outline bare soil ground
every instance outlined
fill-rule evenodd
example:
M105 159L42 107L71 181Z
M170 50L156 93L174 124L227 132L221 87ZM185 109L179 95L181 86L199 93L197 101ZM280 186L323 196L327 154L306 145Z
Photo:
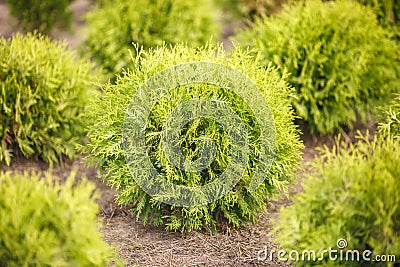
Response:
M207 232L196 232L184 233L166 232L163 227L156 227L149 225L143 226L142 222L138 222L130 214L127 207L119 207L114 200L115 191L98 179L98 170L93 167L85 167L82 155L74 161L67 161L61 166L56 166L51 170L47 164L39 160L15 159L10 166L0 166L0 171L10 171L17 172L30 171L43 172L50 171L62 180L66 179L71 171L76 171L78 177L85 176L96 184L98 189L101 193L101 198L97 200L100 207L99 219L105 224L101 230L106 241L117 246L121 256L126 262L128 266L289 266L289 264L280 263L275 260L269 260L261 261L257 259L258 252L266 248L279 250L279 245L274 242L273 235L271 235L272 221L277 220L277 215L280 208L291 203L290 197L301 190L301 182L304 176L309 170L309 165L318 154L316 147L324 145L331 147L334 143L334 136L321 136L305 134L302 138L306 147L303 151L302 165L305 169L300 172L300 179L290 188L288 196L282 195L281 199L274 200L266 207L268 212L259 214L257 223L249 223L246 227L232 228L226 225L221 227L217 233ZM77 0L71 7L74 13L74 21L71 32L55 29L51 35L57 39L65 39L71 48L76 48L84 37L84 32L80 30L84 24L83 16L90 8L91 2L87 0ZM9 37L18 30L17 23L10 15L4 0L0 0L0 36ZM227 38L233 27L244 25L240 23L233 23L225 28ZM343 134L346 140L354 142L355 131ZM367 130L374 131L375 125L371 124L360 128L363 132Z

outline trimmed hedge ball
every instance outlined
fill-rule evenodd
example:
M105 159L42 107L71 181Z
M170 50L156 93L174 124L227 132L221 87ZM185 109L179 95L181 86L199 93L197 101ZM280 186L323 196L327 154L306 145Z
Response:
M118 203L123 204L133 204L133 213L145 223L149 221L157 225L164 224L167 230L191 231L195 229L214 228L224 220L234 226L255 220L255 213L263 209L272 196L286 187L293 178L301 156L300 150L303 146L299 138L299 131L293 121L295 117L288 98L294 93L285 80L286 75L281 76L274 67L260 68L258 59L251 56L249 51L236 47L228 56L221 46L209 45L195 49L182 44L171 47L163 46L157 49L141 50L132 63L134 68L124 73L114 84L108 83L102 89L102 93L92 104L93 117L96 122L91 126L87 151L92 153L88 158L89 162L98 164L103 172L102 178L118 190ZM196 82L192 84L175 84L159 99L150 112L145 126L140 126L125 120L130 113L145 110L144 106L150 102L145 99L140 100L141 106L129 110L133 96L142 97L141 93L136 94L151 77L174 66L180 67L186 63L196 65L215 64L234 69L254 83L259 88L259 95L250 95L251 100L246 101L229 88L217 84L202 82ZM212 183L223 176L230 165L234 168L243 166L243 175L232 175L227 178L238 179L238 183L222 197L211 202L195 206L178 206L170 203L171 198L177 197L183 200L186 196L178 190L172 196L167 194L149 195L139 185L137 181L143 179L146 166L142 161L146 157L150 158L151 164L164 180L177 185L196 188ZM175 154L168 156L169 150L165 150L163 136L167 136L173 126L165 126L174 110L179 113L175 116L191 116L192 108L179 107L185 103L189 105L195 101L205 101L201 106L208 101L203 99L211 99L217 107L230 109L238 121L229 126L219 117L195 117L186 122L177 135L177 149L183 154L182 166L202 158L204 147L211 140L215 145L215 158L210 153L211 162L202 169L191 170L173 163ZM269 163L261 159L261 140L270 140L275 146L274 156L270 163L269 170L258 174L264 180L256 190L252 191L249 185L259 166L264 166ZM247 163L240 165L233 158L232 154L236 145L229 132L235 132L242 122L244 131L236 135L240 137L247 136ZM257 105L251 106L251 102L266 103L271 114L263 113L262 117L273 119L273 129L261 129L260 119L254 114L254 109L265 108ZM129 146L130 136L125 132L130 126L133 131L143 129L145 136L145 146ZM216 70L212 66L202 69L204 75L214 74L216 79L232 75ZM143 157L129 158L127 154L138 155L143 147L147 152ZM157 79L167 86L174 76L167 76L172 78ZM191 73L188 68L181 71Z
M51 164L61 162L63 155L73 159L76 153L76 146L81 143L86 134L85 127L88 121L84 118L87 100L90 96L96 76L93 65L82 59L78 59L73 52L66 49L66 44L62 42L55 42L42 35L29 33L25 35L17 34L10 39L0 38L0 161L9 164L13 156L23 156L29 158L38 157Z
M296 88L296 97L292 98L292 102L298 115L306 122L312 132L317 131L323 134L337 132L344 128L352 128L354 123L359 120L366 123L376 111L376 107L382 105L390 99L391 94L400 90L400 47L392 38L392 32L380 25L372 9L356 2L343 0L324 2L317 0L295 2L284 7L283 11L274 17L264 17L257 20L247 29L238 34L238 39L243 43L251 46L260 52L266 66L271 62L282 70L286 70L291 74L288 82Z
M136 43L146 49L163 45L164 43L173 44L184 42L193 47L205 44L211 37L218 38L219 32L213 17L215 10L211 1L163 0L147 1L149 0L118 0L116 1L102 1L99 8L87 14L88 30L88 36L85 42L85 50L111 77L115 74L119 73L131 63L131 53L134 58L137 52L131 43Z
M37 266L94 266L123 266L117 256L117 252L102 239L102 235L98 230L99 226L97 215L99 208L94 199L98 197L98 193L94 193L95 185L85 180L77 183L72 173L63 185L53 179L51 173L43 177L38 173L33 172L21 174L8 172L0 172L0 266L20 267Z

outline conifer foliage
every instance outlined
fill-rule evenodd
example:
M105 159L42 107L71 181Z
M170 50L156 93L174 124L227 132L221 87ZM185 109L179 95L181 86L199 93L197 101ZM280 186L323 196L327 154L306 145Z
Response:
M22 173L0 172L0 266L20 267L37 266L55 267L60 266L90 266L95 267L120 265L120 260L116 258L117 252L104 241L98 229L100 225L96 222L99 209L94 199L98 197L98 193L94 193L95 185L85 180L78 183L72 173L64 184L60 184L49 172L44 178L38 173Z
M380 25L376 16L371 8L363 6L355 1L344 0L323 2L319 0L293 2L285 6L283 11L274 17L264 17L255 21L249 29L239 33L238 38L243 43L251 46L262 52L265 66L270 62L290 72L290 82L296 89L297 96L291 100L298 115L308 124L311 131L317 131L323 134L336 132L345 127L351 128L358 118L365 122L376 109L390 99L391 93L400 91L400 63L399 46L393 38L393 33Z
M163 43L174 44L181 42L185 42L190 46L194 47L205 44L212 37L218 37L218 28L214 18L215 11L210 0L201 1L173 0L122 0L110 1L106 0L101 2L100 7L87 14L88 28L88 36L85 44L87 53L111 76L119 72L132 62L130 52L134 54L135 50L131 43L138 43L146 49L162 45Z
M120 204L133 204L133 212L145 223L149 220L155 224L165 224L168 230L190 231L194 229L213 228L224 219L232 225L237 226L247 221L255 221L255 212L265 208L265 203L278 191L285 188L293 177L293 170L297 168L302 145L296 127L293 122L294 116L288 97L292 94L292 90L285 81L286 75L282 77L274 67L258 68L259 62L250 56L250 52L238 47L228 56L221 46L208 45L204 47L194 49L182 44L172 47L165 46L147 51L138 49L137 56L132 64L134 68L118 78L115 84L108 83L102 88L102 92L92 105L92 112L95 122L90 128L90 133L87 149L92 154L88 157L89 162L99 164L103 173L103 178L118 190L118 200ZM243 176L233 189L223 197L209 204L193 207L181 207L165 204L153 198L141 189L135 181L138 177L133 177L126 160L122 135L124 120L131 98L148 79L159 72L179 64L199 61L216 63L232 67L250 78L261 92L273 116L276 133L276 147L275 156L268 173L263 173L264 182L252 193L249 189L249 182L258 164L260 128L249 105L227 88L205 83L173 87L153 108L146 125L146 146L153 164L164 179L176 184L195 187L209 183L220 177L230 160L231 143L221 124L212 120L198 118L191 121L181 131L179 142L182 152L187 158L195 159L202 139L207 138L214 141L218 152L216 158L206 169L197 172L183 171L170 163L162 149L160 137L165 123L174 107L184 101L201 98L211 98L227 105L238 115L245 126L249 139L249 160Z
M17 34L10 39L0 38L0 161L9 164L13 156L38 157L50 163L59 163L63 156L73 157L76 153L75 147L85 136L84 128L87 123L84 118L85 109L96 73L92 71L93 65L76 57L74 53L66 49L66 44L62 42L55 42L42 35L29 33L25 35Z

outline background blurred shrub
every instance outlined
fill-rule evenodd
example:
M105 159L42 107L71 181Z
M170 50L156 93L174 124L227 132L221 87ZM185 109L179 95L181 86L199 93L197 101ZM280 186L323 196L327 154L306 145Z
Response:
M68 7L74 0L46 0L42 1L32 0L6 0L7 4L9 5L11 14L18 20L19 24L25 32L37 30L43 33L49 33L53 29L55 25L59 25L68 29L70 28L71 22L72 14Z
M382 24L399 24L400 22L400 2L397 0L358 0L361 4L369 6L375 9L379 19L384 23Z
M286 68L291 73L290 82L296 89L297 95L292 101L298 115L308 123L311 131L317 131L323 134L337 131L346 125L351 128L358 115L364 123L376 106L383 103L389 99L392 92L398 91L400 87L399 47L391 37L390 31L385 29L380 26L372 10L353 1L344 1L324 2L310 0L297 2L284 7L283 12L272 18L265 17L257 20L250 29L240 33L238 38L241 42L253 46L262 53L265 66L271 61L282 69Z
M162 45L164 42L168 44L175 44L179 42L185 42L194 47L203 44L210 40L211 36L218 37L218 30L213 19L214 9L211 1L161 0L123 0L109 1L100 1L100 8L87 14L88 28L88 37L85 43L87 51L111 76L119 72L131 62L131 57L128 50L135 54L135 49L133 49L132 42L138 43L146 49L152 47Z
M255 17L262 15L270 15L279 11L283 3L287 1L284 0L216 0L216 3L221 6L222 10L228 12L233 18L237 18L241 17L249 19L253 19Z
M94 200L98 195L94 193L95 185L85 180L77 184L72 174L63 185L54 181L50 174L46 174L46 178L40 178L39 174L34 173L22 175L0 172L0 266L20 267L37 266L102 266L106 267L113 262L118 262L115 250L102 240L102 234L97 230L100 225L96 223L98 207Z
M215 227L222 219L226 219L232 225L237 226L249 220L255 220L254 213L265 208L265 204L273 194L285 187L292 178L293 171L298 165L302 146L296 127L293 122L294 116L289 100L292 90L281 75L272 67L265 69L257 67L260 63L252 59L249 53L239 48L235 48L230 56L225 55L223 48L210 45L195 49L179 44L170 49L164 46L154 50L139 52L140 56L134 59L133 68L113 84L106 84L101 95L92 105L92 112L97 121L90 128L91 132L87 150L92 153L87 160L92 163L98 163L103 171L103 178L118 190L118 200L120 204L133 203L133 212L146 223L149 219L155 224L165 223L168 230L188 230ZM249 138L249 162L244 175L235 187L223 197L210 204L196 207L180 207L166 205L146 194L136 183L126 163L123 147L122 132L125 113L131 99L138 89L148 78L162 70L179 64L200 61L213 62L232 67L249 77L260 89L274 117L276 132L276 152L275 157L264 182L255 192L251 193L248 188L248 184L258 164L259 148L260 129L252 111L244 101L229 90L213 85L200 83L189 86L179 86L165 95L152 110L146 129L146 141L152 162L164 179L180 185L196 187L207 184L220 176L230 159L230 139L219 124L206 120L196 119L190 122L180 136L181 149L185 155L196 155L196 148L202 138L209 138L215 142L218 148L218 155L204 171L193 172L183 171L173 166L166 157L159 142L163 126L172 109L182 102L203 97L217 99L226 104L236 112L246 127Z
M76 154L75 147L85 135L84 128L86 124L84 117L86 103L90 95L91 82L97 76L91 70L93 66L82 60L77 59L73 53L67 50L65 43L52 42L49 38L36 34L30 34L24 35L18 34L9 39L0 38L0 107L0 160L9 164L13 155L22 155L26 157L37 156L50 163L58 162L64 154L71 158Z
M336 245L338 240L342 238L347 240L347 247L343 249L343 256L349 250L358 250L360 254L360 261L351 261L329 260L326 252L323 261L314 261L305 259L296 264L300 266L380 266L378 262L363 260L361 253L366 250L372 251L371 260L373 260L375 255L397 255L396 264L400 263L398 256L400 252L400 193L400 140L390 136L386 138L379 137L369 142L366 137L359 141L356 146L352 145L348 148L344 145L338 144L331 152L326 148L322 156L316 158L312 172L303 183L304 192L297 194L294 198L294 204L280 210L279 215L279 220L275 227L279 234L277 239L286 251L296 250L300 252L307 250L315 250L319 258L323 249L331 249L339 251L335 255L339 256L340 250ZM382 266L394 266L392 262L382 262Z

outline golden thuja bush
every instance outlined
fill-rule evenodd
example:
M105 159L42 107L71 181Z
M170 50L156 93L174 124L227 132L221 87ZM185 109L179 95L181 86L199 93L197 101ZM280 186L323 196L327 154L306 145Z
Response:
M92 82L96 80L96 74L93 70L93 65L76 57L74 53L66 49L66 43L52 41L43 35L30 33L25 35L17 34L9 39L0 38L0 161L9 164L13 156L38 157L50 163L59 163L63 156L73 158L76 153L76 145L80 143L85 135L85 126L87 122L84 116L86 109L86 104L93 88Z
M218 38L219 34L219 27L214 19L215 11L212 1L208 0L202 1L197 0L193 1L179 0L137 0L133 1L129 0L124 0L110 1L106 0L102 2L99 8L88 13L87 16L88 27L87 28L88 36L85 42L85 51L89 55L108 73L110 77L119 72L131 63L131 52L135 58L135 50L131 43L136 43L142 46L146 49L162 45L163 43L174 44L181 42L186 42L189 46L194 47L205 44L211 37Z
M289 83L296 88L296 97L291 99L297 114L308 124L311 131L317 131L323 134L337 132L344 128L351 128L358 119L365 123L376 111L376 107L381 105L390 99L391 93L400 91L400 61L399 46L393 38L393 32L379 24L378 19L371 8L363 6L355 1L344 0L323 2L318 0L292 2L285 6L282 12L275 16L259 18L247 29L239 33L237 38L243 43L252 46L261 52L265 66L271 62L282 70L286 69L290 74Z
M233 226L256 220L255 213L265 208L265 204L280 190L285 188L292 179L300 158L302 145L298 130L294 124L294 115L289 100L292 90L285 81L286 75L281 76L274 67L259 68L260 62L251 56L249 52L237 46L228 56L221 46L208 45L200 48L191 48L186 45L180 44L172 47L165 46L147 51L138 49L138 55L132 63L133 68L117 78L116 82L104 85L101 93L92 105L92 113L95 123L90 126L89 142L86 148L90 154L88 158L89 162L98 164L103 172L102 178L118 190L118 203L123 204L133 204L133 212L145 222L150 221L156 224L165 224L167 229L185 231L213 227L225 219ZM158 199L163 198L169 199L169 195L154 198L141 189L135 180L142 178L138 169L129 169L125 153L135 154L139 150L126 151L126 144L123 140L124 118L132 98L142 85L151 77L161 71L177 65L191 62L208 62L231 67L247 76L259 89L272 114L276 133L276 150L269 171L261 174L265 180L254 193L249 190L249 183L258 166L267 163L259 161L261 128L253 112L246 102L227 88L222 88L214 84L198 83L191 85L182 85L172 89L157 102L151 112L146 125L146 148L153 164L162 178L174 183L195 188L209 183L220 177L229 163L232 144L224 127L213 120L209 120L196 118L188 123L181 132L179 143L183 154L190 159L196 159L203 139L214 140L218 153L212 163L202 171L184 171L174 166L167 158L160 139L165 130L163 126L171 111L181 103L192 99L211 98L221 104L228 105L239 117L244 124L249 140L249 160L244 173L234 188L223 197L206 205L183 207L165 204ZM211 71L217 79L228 74ZM139 168L142 158L134 159ZM146 106L147 102L144 98L141 104ZM273 138L271 135L262 138Z
M298 258L296 264L300 266L395 266L400 263L400 223L398 219L400 215L400 116L399 95L384 107L376 135L372 139L368 134L364 137L360 136L356 145L352 144L341 143L339 138L331 151L327 148L322 150L322 155L316 159L303 184L304 191L294 196L294 204L280 210L278 222L275 227L278 234L277 239L285 250L289 253L294 250L299 252L312 251L316 253L313 257ZM338 252L332 256L344 255L351 260L334 260L322 251L330 248ZM347 246L338 248L337 243L339 239L347 240ZM377 255L388 260L379 262L374 260ZM368 251L366 260L362 255L363 251ZM350 253L357 250L358 254Z
M50 173L43 177L38 173L27 173L22 174L7 172L0 172L0 266L18 267L39 266L68 266L72 267L79 266L121 266L120 261L114 248L110 247L102 238L102 234L98 231L100 226L97 216L99 209L95 201L98 196L94 191L96 186L86 180L77 183L72 173L64 184L60 184Z
M6 2L10 8L11 14L17 19L22 30L26 32L31 32L36 30L47 35L56 26L61 26L67 29L71 27L72 13L68 7L74 0L46 0L42 1L30 0L6 0Z

